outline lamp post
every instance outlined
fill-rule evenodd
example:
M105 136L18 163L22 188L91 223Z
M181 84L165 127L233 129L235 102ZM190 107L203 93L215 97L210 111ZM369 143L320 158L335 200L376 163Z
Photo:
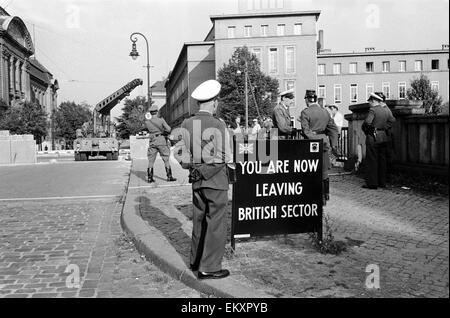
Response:
M244 88L245 94L245 126L246 130L244 131L248 132L248 66L246 58L244 61L245 63L244 73L245 89ZM241 73L240 69L239 71L238 69L237 74L240 75Z
M149 53L149 46L147 38L141 33L139 32L135 32L130 35L130 39L132 42L132 50L130 54L129 55L133 58L131 59L136 60L139 56L139 54L136 48L137 35L139 35L143 37L146 43L147 49L147 66L146 64L147 71L148 91L148 108L152 107L151 106L151 101L150 74Z

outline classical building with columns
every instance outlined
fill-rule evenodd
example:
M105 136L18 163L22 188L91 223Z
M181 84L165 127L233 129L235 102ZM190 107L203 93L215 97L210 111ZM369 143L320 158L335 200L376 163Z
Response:
M26 101L38 103L48 114L50 127L50 115L57 106L57 99L58 81L53 79L53 75L37 60L34 57L35 50L31 36L25 24L21 18L17 16L12 16L2 8L0 6L0 54L1 58L0 67L0 99L4 102L12 107L22 104ZM49 133L45 140L37 141L41 148L44 143L51 150L52 129L50 128Z

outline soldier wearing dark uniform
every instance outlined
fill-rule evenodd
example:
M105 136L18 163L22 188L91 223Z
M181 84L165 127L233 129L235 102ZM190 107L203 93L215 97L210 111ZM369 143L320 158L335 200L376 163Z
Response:
M365 159L366 163L366 175L364 188L375 189L386 186L386 176L387 162L388 146L390 142L390 130L395 120L394 116L385 103L384 105L385 98L383 92L376 92L370 94L368 101L370 105L369 112L363 124L362 128L366 136L366 155Z
M180 132L181 140L177 144L174 151L174 156L181 164L183 168L190 170L190 182L192 182L193 196L193 227L190 260L190 266L193 271L198 271L197 275L199 279L214 279L223 278L229 276L229 271L222 268L222 261L225 250L226 238L226 208L228 201L228 194L229 184L227 163L232 162L231 139L225 123L214 116L218 104L216 98L220 91L221 87L220 83L214 80L208 80L197 87L191 96L198 101L199 111L195 116L185 119L181 126Z
M158 112L158 109L156 105L153 105L145 115L145 125L147 130L149 134L149 145L147 154L148 158L148 165L147 174L149 183L156 182L153 178L153 169L154 163L156 159L157 154L159 153L164 162L167 176L167 182L176 181L176 178L173 177L169 161L170 153L170 149L168 145L166 137L170 132L171 128L164 119L157 116Z
M326 201L329 200L329 182L328 171L330 168L330 149L335 154L337 154L338 135L338 129L334 121L331 117L328 111L321 107L317 102L317 96L314 90L307 90L305 97L307 108L302 111L300 116L300 120L302 128L302 133L305 139L323 139L323 162L322 166L323 194L324 195L323 200L324 205L326 205Z
M292 125L292 121L290 115L290 108L294 102L294 93L293 89L280 93L280 97L281 99L280 103L275 106L273 112L273 126L278 129L278 139L287 139L295 133L296 131Z

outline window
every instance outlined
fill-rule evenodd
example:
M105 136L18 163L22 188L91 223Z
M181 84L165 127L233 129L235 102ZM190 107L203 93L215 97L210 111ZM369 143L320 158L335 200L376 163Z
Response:
M366 72L372 72L374 71L373 66L373 62L366 62Z
M318 98L326 98L326 86L324 85L319 85L318 90Z
M297 35L301 35L302 33L302 25L301 23L298 23L294 24L294 34Z
M286 80L285 82L285 86L286 90L294 89L295 91L295 80Z
M431 84L431 89L436 92L439 92L439 82L437 81L432 81Z
M341 72L341 63L334 63L333 66L333 74L340 74Z
M357 63L355 62L351 63L349 65L349 72L350 74L354 74L357 73Z
M262 63L261 54L261 48L252 48L251 51L251 53L255 55L259 62Z
M318 75L324 75L325 73L325 64L318 64Z
M290 74L295 73L295 48L293 47L286 47L285 52L285 64L286 68L285 70L286 74Z
M252 31L252 26L247 25L246 27L245 25L244 32L244 37L251 37Z
M272 73L278 73L278 49L276 48L270 48L269 51L269 72Z
M390 83L388 82L383 82L382 85L382 90L387 100L388 99L390 98Z
M267 36L268 34L268 25L261 25L261 36Z
M374 84L372 83L367 83L366 86L366 100L368 99L370 94L374 92Z
M432 70L439 70L439 60L435 59L433 61L432 59L432 63L431 66Z
M356 84L351 84L350 87L350 102L353 103L359 102L358 101L358 85Z
M382 71L385 72L390 72L390 63L389 61L385 61L383 62L382 63Z
M406 97L406 82L399 82L398 85L398 91L399 99L405 99Z
M334 87L334 103L336 104L340 104L342 101L342 88L341 84L335 84Z
M285 34L285 24L278 24L277 27L277 35L280 36L284 36Z
M422 71L423 69L423 61L421 60L416 60L415 63L415 71Z
M399 71L402 72L406 72L406 60L403 60L399 61Z
M233 26L229 26L228 29L228 38L234 38L235 36L235 27Z

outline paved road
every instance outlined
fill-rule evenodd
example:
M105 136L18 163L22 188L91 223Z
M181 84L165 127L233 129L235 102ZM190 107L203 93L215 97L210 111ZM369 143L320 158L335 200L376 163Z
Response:
M122 232L120 225L120 218L123 191L128 179L130 163L126 161L92 161L0 167L0 279L0 297L191 297L201 297L199 293L172 279L140 256L129 240Z

